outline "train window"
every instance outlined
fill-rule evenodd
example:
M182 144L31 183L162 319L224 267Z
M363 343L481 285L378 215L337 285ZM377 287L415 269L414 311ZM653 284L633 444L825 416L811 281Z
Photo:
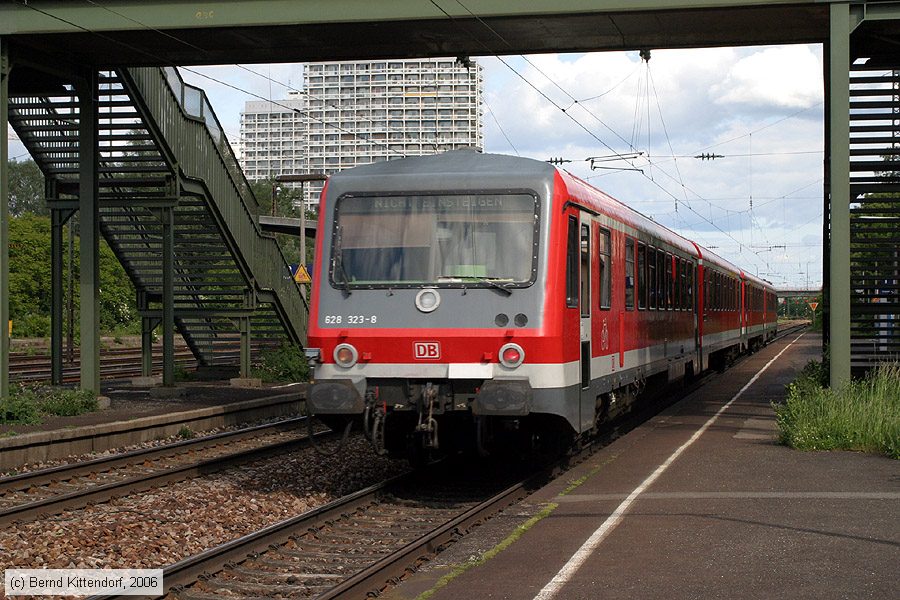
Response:
M425 286L478 288L498 287L519 288L532 286L537 270L537 234L540 229L537 197L526 193L447 193L410 195L344 195L338 199L335 211L330 264L331 283L336 288L413 288Z
M720 276L718 272L713 272L713 283L712 287L713 301L713 309L717 312L720 308L720 293L721 289L720 280Z
M733 278L729 277L728 280L728 310L734 310L734 282Z
M654 247L649 247L647 260L648 264L648 272L647 283L649 299L649 309L657 309L656 268L656 259L657 251Z
M672 276L675 280L675 297L671 300L676 310L681 310L681 291L684 289L681 284L681 274L684 272L681 265L681 259L675 256L675 264L673 267Z
M626 238L625 267L625 279L624 283L625 297L625 306L627 310L634 310L635 288L635 284L634 269L635 265L634 246L634 240L630 238Z
M674 282L673 277L673 268L672 255L666 252L665 257L665 308L670 311L673 307L673 286Z
M724 310L724 295L723 274L717 272L717 290L716 288L717 295L717 309L720 311Z
M736 296L737 298L736 289L736 279L732 278L731 283L730 292L731 290L730 299L730 308L732 311L736 310Z
M610 308L611 288L611 256L610 231L603 229L598 229L598 260L599 302L600 308L606 309Z
M704 266L703 273L703 312L705 313L709 312L710 308L710 274L707 268Z
M734 310L734 279L730 277L728 279L728 310Z
M568 235L566 263L566 307L578 308L578 292L579 288L578 279L578 225L576 217L569 217L568 226Z
M723 310L730 310L731 306L730 295L730 291L731 279L727 275L723 277Z
M688 273L688 289L689 307L696 315L697 309L695 298L695 286L697 267L691 261Z
M638 283L637 287L638 303L639 310L647 308L647 279L646 275L647 263L647 249L645 244L639 242L638 247L638 261L637 265L638 271Z
M679 275L679 309L684 310L687 308L686 277L686 261L680 258L679 263L678 277Z
M656 263L657 269L657 282L656 280L657 290L658 307L661 311L666 309L666 295L665 291L666 287L666 273L665 262L666 254L663 250L659 249L657 251L657 259Z
M590 226L587 224L581 224L580 247L580 254L581 258L580 267L581 289L581 313L582 317L590 317Z

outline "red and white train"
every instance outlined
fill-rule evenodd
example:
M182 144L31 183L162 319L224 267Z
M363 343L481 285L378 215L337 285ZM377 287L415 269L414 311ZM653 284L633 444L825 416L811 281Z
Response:
M766 344L776 333L776 294L772 286L638 213L572 175L542 161L459 150L440 155L381 162L332 175L321 197L307 352L315 373L307 398L308 410L333 426L359 419L379 450L401 453L474 444L483 452L502 445L572 437L588 432L630 402L647 382L675 381L711 367L722 368L738 353Z

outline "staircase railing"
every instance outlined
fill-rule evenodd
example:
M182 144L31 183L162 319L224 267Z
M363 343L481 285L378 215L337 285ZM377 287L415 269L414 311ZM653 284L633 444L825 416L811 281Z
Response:
M274 238L262 232L258 223L259 206L241 169L219 122L202 89L186 84L174 68L131 68L122 73L123 79L134 91L136 100L146 108L161 136L160 143L165 145L177 162L181 174L203 186L207 192L208 199L242 271L251 283L260 291L271 291L278 311L292 338L304 344L308 315L308 307L290 273L287 261Z

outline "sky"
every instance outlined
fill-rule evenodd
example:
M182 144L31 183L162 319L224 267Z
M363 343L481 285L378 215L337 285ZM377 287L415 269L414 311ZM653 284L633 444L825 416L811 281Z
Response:
M642 213L780 287L822 285L823 106L822 49L820 44L687 50L653 50L649 61L643 61L636 51L475 58L484 67L484 151L541 159L564 158L563 167ZM230 65L181 69L185 80L204 89L233 145L238 141L240 114L246 100L285 99L288 90L302 86L302 64ZM22 145L12 140L9 151L12 158L23 155ZM702 154L717 156L713 159L693 158Z

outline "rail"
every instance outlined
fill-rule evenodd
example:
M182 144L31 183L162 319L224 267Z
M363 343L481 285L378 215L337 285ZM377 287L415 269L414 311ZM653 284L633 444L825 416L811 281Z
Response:
M0 478L0 524L31 519L43 514L54 514L121 496L212 473L240 463L261 459L307 446L309 442L305 427L299 428L305 417L297 418L236 430L153 448L141 449L121 454ZM313 434L324 439L335 436L332 432Z

